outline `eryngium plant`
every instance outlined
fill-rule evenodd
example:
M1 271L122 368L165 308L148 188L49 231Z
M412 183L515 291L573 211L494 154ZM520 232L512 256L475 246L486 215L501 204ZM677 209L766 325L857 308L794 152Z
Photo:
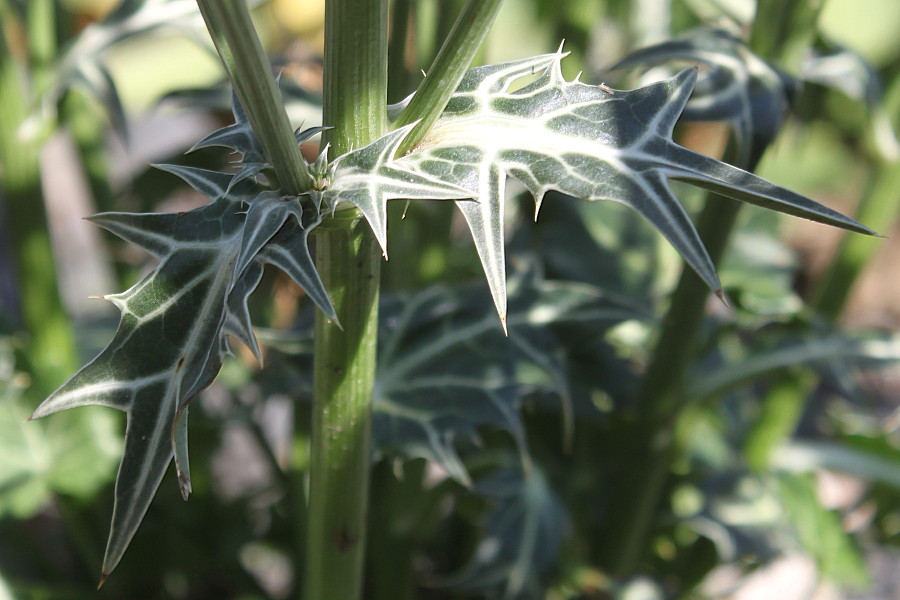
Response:
M713 264L687 214L667 185L670 179L683 180L728 197L870 235L870 229L818 203L737 168L679 146L671 137L696 81L696 69L688 69L665 81L635 90L614 90L563 79L560 68L562 52L467 71L439 119L418 145L403 155L396 154L415 123L395 129L371 144L327 161L325 152L312 164L303 164L309 191L297 195L278 188L258 142L239 105L235 106L236 123L200 142L228 146L244 156L244 164L235 175L184 167L164 166L211 200L208 205L183 214L140 214L108 213L95 216L92 221L157 256L161 262L150 274L126 292L106 296L123 314L111 344L42 403L33 415L34 419L76 406L103 405L127 412L126 447L117 478L113 519L103 570L104 578L116 566L136 531L173 456L182 493L191 492L187 450L187 419L189 402L213 381L228 350L227 335L233 335L259 354L246 302L260 280L264 264L274 264L292 277L330 319L337 317L311 257L308 239L320 224L354 210L366 218L386 255L386 204L391 199L455 201L470 227L501 322L506 320L506 274L503 240L503 199L507 175L518 179L535 195L537 216L543 196L552 189L587 201L610 200L629 206L644 216L668 239L713 291L720 288ZM538 79L516 90L516 80L536 74ZM298 133L298 141L315 132Z

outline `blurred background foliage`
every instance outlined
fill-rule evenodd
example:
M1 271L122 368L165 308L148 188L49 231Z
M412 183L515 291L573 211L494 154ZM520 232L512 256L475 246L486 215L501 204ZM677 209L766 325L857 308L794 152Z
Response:
M392 205L391 259L386 266L371 527L368 598L532 598L900 598L900 371L898 242L900 79L900 4L892 0L829 0L809 26L790 28L791 11L764 0L750 38L756 3L746 0L507 0L479 60L485 64L552 51L565 38L565 76L621 87L637 85L637 72L609 68L634 49L682 36L700 25L724 27L753 41L753 50L799 81L790 117L757 168L761 175L856 217L891 240L867 240L750 207L742 211L720 270L729 303L709 301L684 386L687 402L667 420L675 450L636 561L620 570L621 538L612 517L636 500L622 490L648 468L633 451L645 407L636 398L681 261L647 225L615 204L592 208L563 197L548 199L536 224L527 201L510 199L511 338L501 338L472 244L449 207L438 204ZM303 577L304 481L309 425L310 307L287 278L268 273L252 307L268 323L265 371L242 348L197 403L193 425L194 495L183 504L173 477L167 478L118 572L95 592L125 420L98 407L26 423L32 408L107 340L118 319L110 306L86 298L123 289L146 272L148 257L93 230L79 218L100 210L185 211L204 201L149 163L167 162L218 169L230 158L212 150L183 155L195 141L230 118L228 90L191 1L0 0L0 353L0 598L288 598ZM324 1L270 0L254 12L296 125L318 126ZM454 0L393 0L391 101L412 93L462 4ZM694 122L680 130L680 143L717 155L726 151L728 127ZM686 189L678 195L699 211L701 196Z

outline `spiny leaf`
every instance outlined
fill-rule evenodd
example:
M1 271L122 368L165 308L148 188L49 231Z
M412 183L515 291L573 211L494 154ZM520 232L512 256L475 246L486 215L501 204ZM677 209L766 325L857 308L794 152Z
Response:
M514 469L502 469L477 482L476 493L489 501L490 509L482 519L483 532L481 542L466 566L441 582L445 586L463 590L488 592L489 596L507 600L539 597L542 591L541 576L555 561L568 529L565 508L540 470L534 466L524 473Z
M116 213L99 214L90 220L161 258L155 270L126 292L105 297L121 309L121 321L111 344L48 398L34 413L33 419L77 406L98 405L116 408L127 413L125 450L117 479L113 520L103 568L103 579L115 568L135 533L168 466L174 455L181 493L186 497L190 492L187 437L188 403L216 377L228 348L227 335L232 333L260 356L245 302L259 282L266 261L283 268L331 318L335 312L313 265L307 243L308 227L315 227L320 216L305 224L298 200L263 191L246 200L230 196L188 213L135 215ZM226 183L222 176L185 168L167 168L217 197Z
M383 251L387 255L387 230L386 207L387 201L393 199L461 199L473 197L469 190L426 173L413 171L393 159L399 145L416 123L412 124L394 131L365 147L341 156L335 160L333 179L323 196L326 205L333 210L345 203L357 207L369 222Z
M562 52L509 63L473 69L467 73L439 121L418 148L396 162L398 166L418 171L469 190L479 203L464 208L499 316L505 320L506 301L502 211L504 178L508 175L520 180L536 198L536 212L545 193L552 190L589 201L610 200L629 206L649 220L671 243L712 290L720 287L714 267L687 213L669 189L667 179L679 178L729 197L863 233L874 233L869 229L820 204L736 168L678 146L671 139L673 129L690 96L696 80L696 71L688 68L669 80L631 91L616 91L564 80L560 71ZM511 92L516 79L541 71L537 81Z
M161 257L158 268L126 292L108 297L123 313L113 341L98 356L66 382L36 409L33 419L77 406L98 405L116 408L127 413L125 450L117 479L112 528L103 567L104 578L116 566L141 521L173 455L173 427L177 413L209 383L221 364L224 343L222 332L227 310L225 299L232 284L233 267L237 258L243 221L234 202L221 201L184 214L129 215L110 213L92 217L92 221Z
M481 295L475 291L435 288L404 300L400 312L395 304L383 307L384 330L389 332L381 347L374 408L374 440L383 451L434 460L455 479L468 486L472 481L459 452L459 446L480 444L480 428L491 427L508 431L517 443L523 462L527 462L524 436L517 410L522 400L529 392L555 393L561 398L565 415L570 403L565 362L552 350L559 344L549 326L568 322L596 328L645 315L611 300L590 285L525 279L516 282L509 319L509 340L497 335L496 322L485 309Z
M214 200L224 197L231 184L232 176L228 174L195 167L167 164L154 165L159 169L178 176L198 192L209 199Z
M736 164L743 165L753 164L773 141L781 130L797 85L796 81L752 53L744 41L725 30L700 28L688 33L683 39L665 42L635 51L611 67L615 69L628 68L640 65L654 65L682 61L702 64L706 68L682 114L683 119L689 121L724 121L730 124L735 133L739 148Z
M245 163L264 163L264 157L262 149L250 125L248 118L239 101L236 94L232 93L232 111L235 122L211 133L193 145L190 151L216 146L228 148L241 154Z

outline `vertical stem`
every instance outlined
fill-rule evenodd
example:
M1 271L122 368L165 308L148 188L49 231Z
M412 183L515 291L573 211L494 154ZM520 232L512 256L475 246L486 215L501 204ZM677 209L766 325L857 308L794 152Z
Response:
M373 142L387 131L386 99L387 93L387 0L326 0L326 22L323 123L334 128L326 133L331 146L331 156L335 157Z
M693 270L685 265L672 297L671 304L664 318L660 335L647 370L643 377L636 401L641 408L642 416L631 437L634 453L641 458L630 462L646 466L642 471L624 474L624 492L617 494L620 505L613 510L613 542L610 547L617 553L612 565L613 572L619 575L629 575L636 568L665 485L675 451L674 426L685 402L681 387L685 373L694 358L699 332L710 290ZM714 263L718 264L724 252L741 207L739 203L709 193L696 227Z
M311 184L306 165L298 147L284 107L281 94L271 73L270 64L255 30L245 0L197 0L198 6L237 96L262 147L265 157L273 166L280 187L289 194L298 195L309 189Z
M316 259L324 284L331 294L343 328L339 329L321 313L316 315L314 346L314 398L307 549L306 599L343 598L351 600L361 597L371 459L370 441L372 393L375 374L378 309L378 284L381 253L364 218L339 219L317 236Z
M375 373L381 255L369 226L356 211L341 211L316 231L316 264L323 281L330 293L343 329L318 312L315 324L314 401L305 590L307 600L334 598L353 600L362 596L368 493L371 464L371 407ZM377 0L328 0L326 4L326 26L323 123L334 128L328 132L333 157L370 143L386 132L387 54L387 1Z
M817 311L831 321L838 319L848 298L854 282L870 258L882 247L881 240L860 235L844 235L832 264L815 292L812 302ZM856 218L862 223L884 224L888 225L895 219L900 202L897 192L900 187L900 165L896 163L880 163L874 180L862 197Z

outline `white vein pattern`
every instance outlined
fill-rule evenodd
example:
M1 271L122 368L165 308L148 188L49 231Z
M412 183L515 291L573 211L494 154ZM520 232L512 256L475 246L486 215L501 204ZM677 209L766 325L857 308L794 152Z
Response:
M637 50L612 67L616 69L633 67L639 65L658 65L680 60L701 63L708 71L698 83L694 93L683 114L684 120L703 121L726 121L733 127L738 144L737 164L746 165L757 159L779 132L789 108L791 78L780 72L750 51L745 42L724 30L700 28L690 32L683 38Z
M126 447L117 478L113 518L103 569L104 576L115 568L137 529L173 456L182 493L186 498L191 489L187 450L187 408L190 401L214 379L228 350L226 335L232 334L260 355L245 302L261 279L263 263L271 263L283 269L303 287L328 316L335 312L315 270L307 245L307 232L297 200L264 191L247 200L224 198L188 213L135 215L111 212L91 218L95 223L144 248L161 260L152 272L126 292L105 297L119 308L122 316L114 339L99 355L64 384L35 411L33 419L76 406L101 405L127 412ZM229 180L221 175L190 168L165 168L180 175L193 186L217 196Z
M394 131L365 147L341 156L334 161L334 172L331 184L322 196L326 206L333 211L345 203L357 207L369 223L386 257L387 255L387 228L386 205L390 199L463 199L471 196L471 191L427 173L411 170L400 161L392 160L397 150L416 122Z
M521 399L531 392L551 392L560 398L567 421L571 421L570 398L565 367L559 356L545 351L554 344L547 323L578 322L596 328L642 316L629 306L619 305L590 285L528 280L517 280L508 319L509 339L499 336L494 318L475 308L483 302L477 290L465 292L436 288L417 294L392 309L387 309L389 329L380 354L374 403L375 412L374 435L378 447L402 449L409 456L424 457L437 462L455 479L466 486L473 483L458 449L478 444L482 427L495 427L510 432L523 460L527 462L526 435L516 415ZM546 312L535 320L535 307L563 305L566 309L554 313ZM571 434L571 422L565 423L564 435Z
M473 235L497 311L505 328L506 298L503 221L504 186L507 175L520 180L535 197L537 215L543 195L552 190L589 201L608 200L627 205L647 218L669 241L713 290L720 288L715 269L686 211L668 188L668 178L682 179L729 197L865 233L872 231L824 206L739 169L680 147L672 141L673 130L692 92L697 76L696 69L687 69L668 80L632 91L606 89L563 79L560 68L563 52L468 71L440 120L417 148L396 163L465 188L478 203L458 203ZM538 79L518 90L510 91L517 79L540 72Z

